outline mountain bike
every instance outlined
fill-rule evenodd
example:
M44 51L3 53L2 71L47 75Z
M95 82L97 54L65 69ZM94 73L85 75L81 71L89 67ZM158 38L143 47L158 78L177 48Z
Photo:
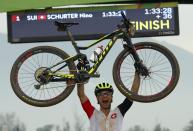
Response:
M66 99L73 90L77 83L86 83L91 78L97 78L101 75L97 73L97 69L104 60L104 59L118 39L122 39L124 41L123 45L123 49L117 57L113 66L113 79L118 90L124 95L130 99L140 102L152 102L160 100L170 94L176 86L179 78L180 72L178 61L171 51L162 45L152 42L141 42L133 44L130 38L135 34L134 25L128 20L122 11L122 19L121 23L115 31L100 38L87 46L78 46L74 39L72 34L69 29L71 26L78 25L78 23L66 23L55 21L58 31L62 31L66 32L77 54L73 56L68 55L65 51L58 48L50 46L40 46L32 48L26 51L18 57L13 65L10 76L10 79L13 90L20 99L30 105L41 107L45 107L54 105ZM98 59L94 62L92 66L88 59L86 54L81 53L82 50L86 50L106 39L109 39L109 42L101 53L97 57ZM138 93L132 92L131 87L136 71L140 77L140 87Z

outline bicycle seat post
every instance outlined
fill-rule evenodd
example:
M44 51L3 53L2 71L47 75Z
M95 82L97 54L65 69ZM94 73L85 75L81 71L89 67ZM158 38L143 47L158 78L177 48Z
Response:
M68 29L67 27L66 30L66 31L69 38L72 43L73 46L78 54L80 53L80 51L78 47L77 48L77 44L74 39L72 34Z

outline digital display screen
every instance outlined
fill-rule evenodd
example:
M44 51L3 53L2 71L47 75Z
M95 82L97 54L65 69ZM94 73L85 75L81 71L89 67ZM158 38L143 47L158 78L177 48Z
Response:
M172 6L165 6L167 5L156 7L141 7L137 5L122 5L100 6L78 7L74 8L46 9L34 10L15 12L10 12L7 14L8 22L8 41L12 43L19 43L38 42L61 41L67 41L69 40L66 33L57 31L57 28L54 24L55 21L66 22L75 22L80 24L78 25L74 25L69 28L75 39L76 40L87 40L96 39L100 37L110 33L117 29L117 25L121 23L122 18L121 11L125 13L127 18L135 25L136 33L134 37L147 37L158 36L179 35L178 10L177 3L174 7L172 3Z

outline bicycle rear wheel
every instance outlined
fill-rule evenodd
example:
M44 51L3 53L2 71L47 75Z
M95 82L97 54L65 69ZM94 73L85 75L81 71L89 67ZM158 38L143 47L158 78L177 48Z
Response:
M47 79L46 77L44 84L43 85L42 83L40 87L36 86L40 84L40 81L36 74L43 72L46 68L56 64L57 63L64 59L68 58L69 56L68 54L61 50L55 47L45 46L40 46L38 47L32 48L20 55L13 65L10 76L10 79L13 90L18 97L23 101L26 103L34 106L43 107L51 106L56 104L67 98L74 88L75 86L75 82L71 81L50 82L48 77ZM66 64L66 68L65 66L62 70L59 70L63 73L72 74L76 74L76 69L75 65L73 61L68 61L62 65ZM49 70L50 72L55 70L61 67L59 64L60 67L55 67Z
M139 56L145 66L146 66L150 73L150 75L145 77L140 75L140 86L137 94L133 92L132 93L131 89L134 78L135 73L134 60L130 52L126 49L123 50L116 59L113 69L113 75L114 81L117 87L122 94L131 99L135 101L142 102L152 102L157 101L165 97L172 92L174 88L175 88L179 78L180 72L179 66L177 61L174 55L165 47L156 43L148 42L139 42L141 43L134 44L134 45Z

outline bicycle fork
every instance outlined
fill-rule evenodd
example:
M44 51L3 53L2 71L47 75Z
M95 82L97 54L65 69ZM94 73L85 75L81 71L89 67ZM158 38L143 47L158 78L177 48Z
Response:
M127 49L128 49L128 50L132 55L133 58L135 62L134 61L134 66L137 73L145 77L149 76L150 74L149 70L148 69L144 64L142 60L140 58L137 52L135 47L132 42L130 37L126 36L124 36L123 39L127 44L124 44L123 47Z

